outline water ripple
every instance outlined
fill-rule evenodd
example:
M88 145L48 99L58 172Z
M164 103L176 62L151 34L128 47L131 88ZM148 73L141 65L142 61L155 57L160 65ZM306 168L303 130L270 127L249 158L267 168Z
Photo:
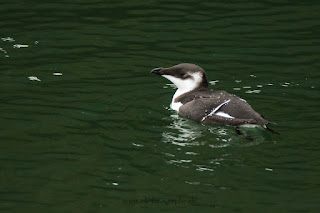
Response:
M1 17L0 53L1 67L0 89L1 129L0 136L1 190L0 209L6 212L37 211L45 212L49 208L55 212L75 210L79 207L85 211L117 211L128 207L123 204L124 199L133 200L142 197L166 200L174 199L180 193L183 198L194 194L198 206L219 208L227 212L250 205L255 212L275 206L287 211L305 211L318 207L317 179L308 177L319 177L319 152L317 148L319 123L318 103L319 97L319 15L317 2L258 1L224 2L207 1L197 2L161 1L156 4L152 1L80 1L66 3L54 2L31 4L5 0L0 7ZM282 136L276 137L258 129L248 130L256 139L252 142L239 137L231 127L207 127L177 116L174 112L167 110L175 89L166 80L148 74L153 67L168 67L182 62L196 63L205 69L212 87L235 93L246 100L259 112L277 124ZM142 207L159 207L166 211L175 210L173 205L146 204Z

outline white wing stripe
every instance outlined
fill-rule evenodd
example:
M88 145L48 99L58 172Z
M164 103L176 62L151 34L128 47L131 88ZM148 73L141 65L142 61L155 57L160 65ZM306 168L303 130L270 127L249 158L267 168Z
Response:
M224 102L219 105L214 109L207 115L203 117L201 121L204 121L207 117L211 116L223 106L228 103L229 103L231 99L228 100Z
M229 118L233 119L234 117L224 112L217 112L216 115L227 118Z

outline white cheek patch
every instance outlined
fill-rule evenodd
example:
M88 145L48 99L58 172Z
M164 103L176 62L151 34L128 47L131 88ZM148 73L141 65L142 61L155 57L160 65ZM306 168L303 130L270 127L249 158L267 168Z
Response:
M177 88L184 91L185 90L191 91L192 90L196 87L198 83L194 81L195 80L188 78L190 79L185 79L177 78L173 76L169 75L161 75L171 81Z
M180 96L184 94L197 88L202 80L202 75L200 72L196 72L191 74L192 78L188 78L184 79L176 77L169 75L161 75L171 81L178 89L175 93L172 99L171 106L170 104L171 109L175 110L179 112L179 108L183 105L181 102L175 102L175 99Z
M169 75L161 75L164 77L171 81L171 82L177 86L177 88L181 90L182 91L190 91L194 89L198 86L202 79L202 75L200 72L196 72L191 74L192 78L183 79L181 78L176 77Z

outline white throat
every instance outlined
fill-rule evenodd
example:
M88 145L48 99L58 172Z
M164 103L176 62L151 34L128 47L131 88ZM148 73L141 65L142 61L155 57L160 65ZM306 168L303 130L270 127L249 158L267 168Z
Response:
M177 78L173 76L169 75L161 75L171 81L178 88L173 96L170 106L173 110L175 110L179 112L179 109L183 104L179 102L175 101L178 97L197 88L202 80L202 74L199 72L197 72L192 74L192 78L185 79Z

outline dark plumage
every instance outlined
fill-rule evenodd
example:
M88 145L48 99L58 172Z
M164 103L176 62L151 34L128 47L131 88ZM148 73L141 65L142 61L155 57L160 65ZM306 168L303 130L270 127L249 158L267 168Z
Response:
M265 126L271 122L264 118L258 113L252 109L252 108L245 100L238 97L225 91L219 90L213 90L209 89L205 71L200 67L196 65L187 63L183 63L169 68L155 68L150 72L154 74L160 75L168 79L178 87L178 89L172 99L171 108L178 111L179 115L206 124L228 125L233 126L240 126L246 124L260 125L271 131L273 131Z
M219 90L214 91L209 89L200 89L193 91L189 92L175 99L175 101L183 103L179 110L179 115L207 124L229 125L234 126L238 126L244 124L249 124L264 125L270 123L270 122L262 117L259 113L255 112L249 104L244 100L234 95L230 94L225 91ZM217 114L208 115L221 104L229 100L229 102L221 106L216 112L223 112L235 118L228 118L216 115Z

